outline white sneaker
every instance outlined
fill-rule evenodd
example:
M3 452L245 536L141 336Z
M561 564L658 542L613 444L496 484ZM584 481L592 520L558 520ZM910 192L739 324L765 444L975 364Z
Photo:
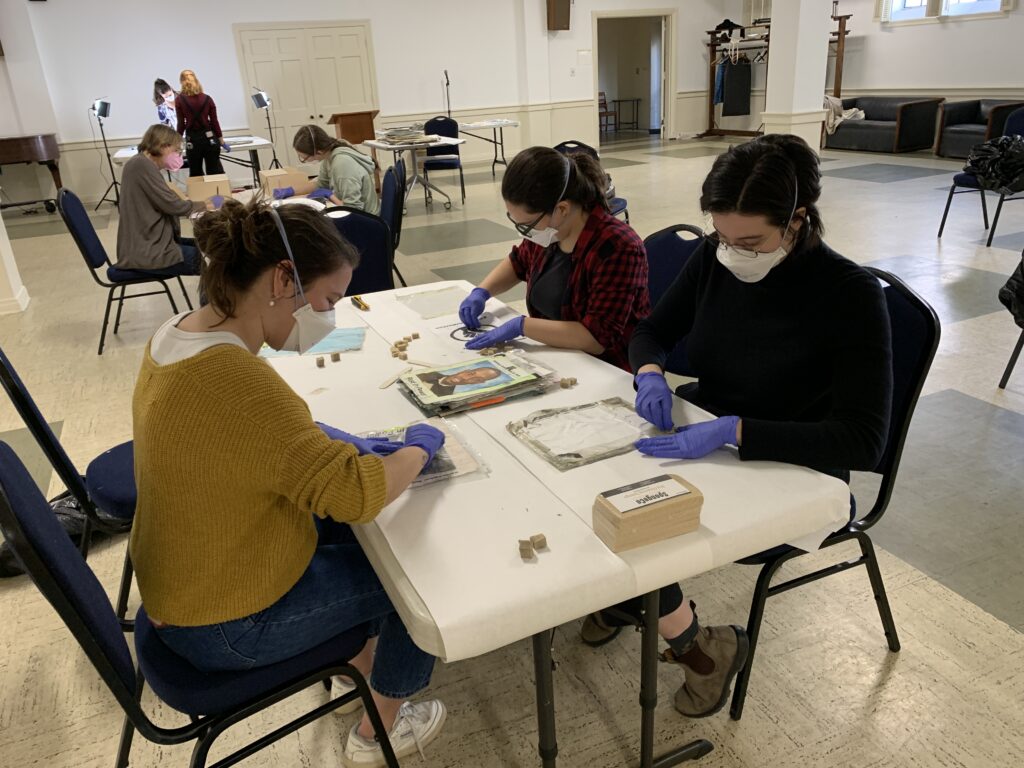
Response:
M418 751L424 757L423 748L439 735L446 718L446 708L440 700L430 700L422 702L406 702L402 704L395 722L389 734L391 745L396 757L400 758ZM366 768L386 765L381 747L375 740L367 740L357 733L358 723L350 732L342 757L343 764L349 768Z
M331 676L331 686L328 698L332 701L341 697L357 689L355 683L348 679L338 675ZM358 698L348 703L337 708L335 711L342 714L350 714L359 711L363 706L362 698Z

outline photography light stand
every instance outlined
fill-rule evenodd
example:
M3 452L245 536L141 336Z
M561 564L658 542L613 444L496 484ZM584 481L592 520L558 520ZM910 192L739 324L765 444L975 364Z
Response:
M447 111L447 115L450 120L451 118L450 84L448 73L447 69L443 70L445 79L445 96Z
M270 113L271 100L264 91L254 86L255 93L250 96L256 109L264 109L266 118L269 140L271 145L272 155L272 160L269 165L269 169L281 169L282 165L276 154L276 149L274 142Z
M110 112L110 103L105 100L96 100L89 109L94 112L100 129L102 141L107 159L111 177L111 182L106 189L102 197L93 210L97 210L103 202L110 202L119 208L119 184L116 178L114 166L105 135L103 118L108 117ZM108 196L113 189L114 199Z

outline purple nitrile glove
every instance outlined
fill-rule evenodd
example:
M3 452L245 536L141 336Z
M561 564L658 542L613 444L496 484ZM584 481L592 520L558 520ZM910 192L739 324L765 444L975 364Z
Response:
M735 444L737 439L736 435L739 418L735 416L725 416L710 421L679 427L673 435L641 439L634 444L641 453L659 458L676 459L698 459L727 444Z
M637 392L635 403L635 409L637 413L663 431L672 430L672 393L663 374L651 371L639 374L636 378Z
M230 154L231 150L230 146L226 143L222 143L221 146L223 151Z
M383 456L391 454L403 447L402 443L378 437L370 438L359 437L320 422L316 422L322 431L333 440L339 440L353 445L358 451L360 455L372 455Z
M445 434L440 430L427 424L420 423L412 425L406 428L403 447L417 447L425 451L428 457L423 469L428 466L445 442Z
M465 344L465 349L476 350L483 349L504 342L510 341L519 337L523 336L525 316L520 315L494 329L476 336Z
M325 199L330 198L333 194L333 190L329 188L316 188L306 196L311 199Z
M277 200L289 198L295 194L294 188L289 186L290 187L282 187L273 190L272 195L273 199Z
M225 198L221 195L215 195L210 198L210 201L213 206L215 210L220 209L223 205Z
M459 315L460 319L467 328L475 329L479 328L480 324L479 319L484 310L485 303L492 295L485 289L476 286L461 304L459 310Z

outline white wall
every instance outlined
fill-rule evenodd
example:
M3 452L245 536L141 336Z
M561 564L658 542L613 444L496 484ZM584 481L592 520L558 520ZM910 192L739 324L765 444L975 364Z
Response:
M982 91L1001 88L1024 90L1024 78L1019 60L1019 49L1024 36L1024 9L1019 7L1006 18L949 21L916 25L892 26L873 20L875 0L841 0L840 12L855 14L849 22L852 31L848 40L844 71L843 90L881 90L911 92L917 89L956 91L967 88Z

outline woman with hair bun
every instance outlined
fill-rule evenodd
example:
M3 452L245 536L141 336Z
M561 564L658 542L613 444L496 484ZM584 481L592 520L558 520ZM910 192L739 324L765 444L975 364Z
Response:
M700 204L711 220L709 232L647 319L640 323L628 349L636 379L636 412L664 431L672 429L673 394L665 379L663 366L670 351L685 337L690 372L698 381L680 386L674 394L718 416L712 420L679 427L672 435L639 440L639 451L661 459L697 460L728 444L737 446L740 459L784 462L809 467L849 481L850 471L875 469L886 446L892 398L891 332L885 298L876 278L823 243L823 224L817 205L821 191L818 155L801 138L789 135L766 135L719 155L703 184ZM746 661L749 640L740 626L701 626L678 584L661 589L659 630L670 646L662 658L682 667L686 679L675 695L675 709L691 718L714 714L726 704L733 678ZM608 641L619 631L613 611L589 615L583 626L584 641L596 646ZM631 616L639 612L638 600L618 606Z
M146 348L133 399L134 451L139 497L130 545L139 588L158 637L173 651L202 671L244 670L271 665L305 653L354 628L367 628L366 646L350 663L369 679L372 695L398 757L419 750L435 738L445 722L446 709L439 700L407 700L428 686L435 659L415 646L349 526L367 523L408 487L443 445L444 433L424 423L407 427L403 442L362 438L314 422L306 402L257 354L263 345L303 353L335 329L334 306L344 296L359 255L326 217L301 205L272 209L266 203L228 201L195 221L195 235L206 261L200 280L209 304L164 323ZM383 757L366 714L348 733L341 761L348 766L383 765ZM333 683L348 693L354 682L337 677Z
M522 336L559 348L582 350L628 370L627 343L635 327L650 311L647 282L647 261L642 241L629 225L611 216L605 194L607 176L597 160L582 152L564 155L553 149L538 146L521 151L508 166L501 187L508 218L524 240L464 299L458 314L467 328L478 329L486 301L526 281L528 317L520 316L467 342L468 349L479 349Z

